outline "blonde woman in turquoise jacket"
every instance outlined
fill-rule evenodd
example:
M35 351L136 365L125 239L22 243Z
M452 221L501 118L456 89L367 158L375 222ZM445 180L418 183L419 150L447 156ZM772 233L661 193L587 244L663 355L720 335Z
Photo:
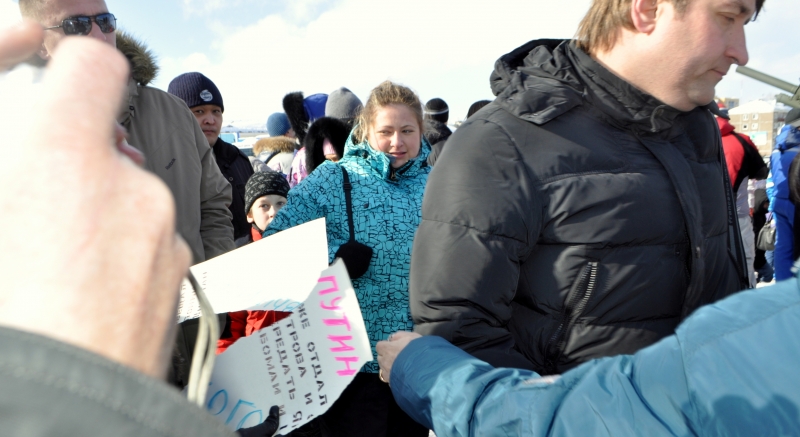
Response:
M344 155L338 163L326 161L289 192L287 204L278 214L264 233L265 237L285 229L322 217L326 219L329 261L333 261L341 246L351 240L345 196L343 169L347 172L352 189L352 208L355 240L371 248L373 252L365 273L353 281L374 353L375 344L397 330L411 330L413 326L408 303L408 286L411 249L415 232L420 222L423 193L430 169L426 161L431 148L422 135L423 117L419 98L408 88L386 81L373 90L345 146ZM377 361L371 361L364 366L339 399L321 419L332 435L365 436L401 435L406 436L428 436L427 428L418 425L397 407L389 389L380 379ZM357 269L356 262L345 260L349 271Z

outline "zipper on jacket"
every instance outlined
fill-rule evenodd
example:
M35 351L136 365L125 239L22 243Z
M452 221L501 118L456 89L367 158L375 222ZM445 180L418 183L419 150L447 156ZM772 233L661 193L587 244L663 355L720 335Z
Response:
M558 326L549 340L545 349L547 358L546 365L550 373L554 374L557 373L557 364L563 352L568 334L574 326L580 316L583 312L595 288L597 272L598 262L592 261L586 264L582 270L576 282L575 292L570 295L567 301Z
M693 247L691 239L689 235L688 229L684 228L684 231L686 239L689 252L687 257L683 260L685 275L686 273L687 284L691 284L691 272L690 267L693 263L692 256L692 247Z

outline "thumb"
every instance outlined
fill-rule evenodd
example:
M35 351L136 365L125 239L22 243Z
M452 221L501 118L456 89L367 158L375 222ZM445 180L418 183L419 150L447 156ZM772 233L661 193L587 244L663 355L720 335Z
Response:
M128 63L118 51L109 45L91 39L91 38L64 38L58 46L43 80L43 93L48 97L40 108L39 124L44 124L48 120L62 120L56 125L33 126L35 144L46 144L60 152L65 152L73 164L84 164L94 159L113 156L113 140L115 136L115 118L120 106L129 72ZM94 134L87 136L88 131Z
M268 417L263 424L268 425L264 430L265 434L263 435L270 437L274 435L277 431L279 427L279 406L271 406Z
M272 437L277 431L279 427L279 406L271 406L267 419L262 423L250 428L243 428L238 430L238 434L242 437Z

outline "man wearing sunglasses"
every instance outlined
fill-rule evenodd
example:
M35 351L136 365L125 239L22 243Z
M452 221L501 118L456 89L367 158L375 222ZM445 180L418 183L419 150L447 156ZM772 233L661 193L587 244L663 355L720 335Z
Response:
M117 119L128 131L128 142L145 154L145 168L156 174L170 189L175 201L177 212L176 222L177 230L190 246L194 264L234 249L232 217L228 207L231 202L232 194L230 185L220 172L209 144L191 112L183 101L163 91L147 86L157 73L158 67L146 48L129 36L117 31L117 19L109 11L104 0L19 0L22 17L39 22L44 28L44 39L38 55L47 62L60 42L67 36L87 36L106 43L120 50L132 64L132 73L127 86L128 93Z
M49 58L50 52L47 46L54 48L61 36L84 36L91 35L96 38L105 41L114 46L116 42L115 36L116 24L116 19L114 15L108 12L90 16L71 16L64 19L57 25L46 27L43 29L55 31L45 33L45 43L42 47L41 53L43 57ZM55 30L60 28L60 32ZM49 39L50 44L47 44Z

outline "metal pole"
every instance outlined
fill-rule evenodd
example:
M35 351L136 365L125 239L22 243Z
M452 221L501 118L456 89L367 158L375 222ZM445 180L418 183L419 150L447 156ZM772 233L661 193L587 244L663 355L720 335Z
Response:
M792 94L797 98L797 94L800 90L800 86L794 85L790 83L766 74L744 66L737 66L736 72L752 78Z
M785 94L778 94L775 99L779 102L791 107L795 108L800 109L800 100L796 100Z

